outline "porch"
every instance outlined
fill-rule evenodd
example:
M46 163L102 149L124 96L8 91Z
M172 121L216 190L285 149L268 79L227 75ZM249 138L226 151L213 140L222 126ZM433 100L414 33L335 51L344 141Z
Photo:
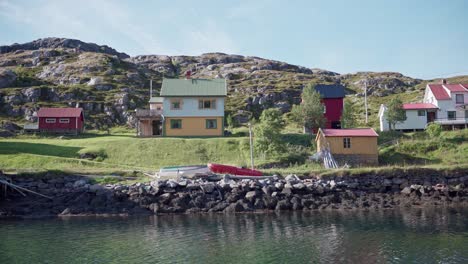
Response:
M163 135L163 131L164 117L161 110L149 109L137 109L136 111L137 125L136 123L137 131L137 137L157 137Z
M434 119L433 123L439 124L446 129L450 129L454 130L455 129L459 129L468 128L468 118L463 117L461 118L438 118Z

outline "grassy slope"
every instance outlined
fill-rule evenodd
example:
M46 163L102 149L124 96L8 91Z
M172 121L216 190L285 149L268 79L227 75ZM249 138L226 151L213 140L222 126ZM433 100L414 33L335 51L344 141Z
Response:
M94 134L79 138L69 139L29 137L21 137L9 139L0 139L0 169L7 170L33 171L44 170L59 170L90 173L108 173L137 170L153 171L163 166L189 164L203 164L209 162L213 162L243 166L249 164L248 138L244 137L198 139L164 138L150 138L138 139L128 134L104 135ZM439 167L468 164L468 130L444 132L438 140L430 139L423 133L390 135L386 133L381 134L380 144L399 138L397 145L380 145L380 157L381 165L390 167L399 166L427 165L433 167ZM313 171L320 171L321 167L313 162L291 166L283 169L267 169L269 173L293 173L307 174ZM104 150L106 157L101 162L79 159L79 153L96 150ZM287 134L284 139L297 146L307 144L309 138L294 134ZM272 159L266 160L256 159L256 166L262 163L280 161Z
M455 131L444 131L439 138L431 139L424 133L400 134L398 144L380 147L380 158L381 164L403 166L417 164L419 165L434 164L453 165L468 164L468 129ZM381 133L380 141L387 141L392 137L386 137L385 133Z
M140 170L153 170L163 166L185 164L200 164L210 161L231 164L241 164L246 162L245 158L239 149L245 139L241 138L186 139L170 138L159 139L155 138L141 139L136 139L130 136L99 136L75 139L39 138L22 138L0 140L0 168L7 169L18 169L43 170L47 169L95 172L96 171L129 170L133 169ZM78 152L88 149L104 149L108 157L102 162L97 162L78 159Z

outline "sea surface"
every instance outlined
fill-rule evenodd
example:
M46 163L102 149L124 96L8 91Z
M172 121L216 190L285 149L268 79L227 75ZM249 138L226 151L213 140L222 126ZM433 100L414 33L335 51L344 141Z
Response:
M185 215L118 217L84 217L20 220L4 219L0 221L0 263L223 263L428 263L468 263L468 210L430 210L413 209L406 211L395 210L371 212L358 211L336 212L310 212L222 215Z

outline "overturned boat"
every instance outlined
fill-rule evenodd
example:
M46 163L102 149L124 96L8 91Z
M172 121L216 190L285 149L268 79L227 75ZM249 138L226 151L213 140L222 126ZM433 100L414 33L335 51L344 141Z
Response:
M264 174L260 171L246 168L237 167L228 165L209 163L208 166L209 170L213 173L224 174L236 175L243 176L261 176Z
M157 174L158 177L193 177L199 175L203 175L212 174L210 170L207 165L189 165L187 166L174 166L162 167Z

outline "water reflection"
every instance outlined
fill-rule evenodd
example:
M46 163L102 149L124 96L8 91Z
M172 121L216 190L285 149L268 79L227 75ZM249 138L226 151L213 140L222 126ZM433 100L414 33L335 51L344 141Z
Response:
M405 211L385 211L369 212L363 211L251 214L225 215L221 214L207 215L175 215L148 217L114 218L80 218L18 221L6 220L0 221L0 263L267 263L341 263L345 262L362 263L406 263L410 262L427 263L443 262L448 263L468 263L468 210L415 210ZM28 254L24 254L24 248L28 248Z

